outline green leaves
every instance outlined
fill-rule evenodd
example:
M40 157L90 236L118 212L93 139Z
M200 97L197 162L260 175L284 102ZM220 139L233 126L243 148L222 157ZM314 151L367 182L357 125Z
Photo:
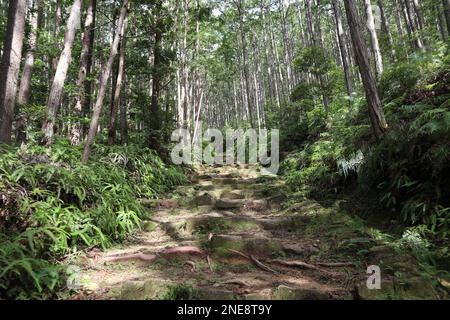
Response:
M49 262L85 247L98 246L105 248L115 241L122 240L138 228L145 211L138 199L144 197L153 198L179 184L185 183L187 179L183 172L178 168L166 165L153 150L135 147L113 147L97 146L97 153L88 165L79 163L81 149L70 145L67 141L59 140L52 148L51 152L47 149L31 145L18 156L13 148L0 156L1 192L14 195L19 212L12 205L1 210L15 210L8 215L15 218L13 228L3 229L0 233L0 296L16 297L20 296L25 298L52 292L58 289L64 276L59 270L59 266ZM9 229L16 232L5 233Z

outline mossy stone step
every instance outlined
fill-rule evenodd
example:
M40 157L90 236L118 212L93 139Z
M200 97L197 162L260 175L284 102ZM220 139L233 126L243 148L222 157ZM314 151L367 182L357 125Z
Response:
M263 237L258 237L251 235L228 235L220 234L218 235L213 235L209 243L209 248L216 254L220 256L229 256L233 254L229 249L236 250L243 253L249 254L253 254L261 256L278 256L283 255L283 248L282 244L279 240Z
M232 200L245 199L246 196L244 191L240 190L234 190L228 191L230 190L225 190L220 194L220 198L223 199L230 199Z
M260 225L256 220L249 217L242 216L238 216L229 212L225 214L215 213L202 215L189 219L187 225L189 230L204 232L218 232L231 231L238 232L254 230L260 230L262 229Z
M110 297L122 300L153 300L158 299L165 293L171 282L165 280L157 279L150 279L152 280L140 281L130 281L123 283L121 287L119 292L114 290L110 292Z
M231 209L235 209L240 208L244 206L245 202L243 199L231 199L221 198L223 199L218 199L215 203L215 208L218 209L222 210Z
M272 291L272 300L327 300L331 298L328 292L325 292L318 289L312 288L293 288L285 285L281 285Z

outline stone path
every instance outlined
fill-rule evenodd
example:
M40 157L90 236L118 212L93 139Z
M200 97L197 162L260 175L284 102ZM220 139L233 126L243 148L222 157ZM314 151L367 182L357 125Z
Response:
M170 199L143 202L150 210L148 220L142 222L142 231L122 245L103 252L94 250L78 258L78 264L82 269L80 279L81 289L74 295L74 299L310 299L338 299L377 298L365 288L365 271L370 261L361 260L360 250L367 250L375 258L381 255L391 257L392 253L382 246L377 246L360 228L356 227L353 219L332 208L325 208L313 200L296 197L288 192L282 180L276 177L262 176L256 166L223 166L219 167L202 167L192 179L191 185L179 187ZM387 283L390 291L392 279L386 276L382 283Z

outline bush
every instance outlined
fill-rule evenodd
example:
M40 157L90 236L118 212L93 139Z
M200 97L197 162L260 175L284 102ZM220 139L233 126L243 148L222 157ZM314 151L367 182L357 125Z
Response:
M414 225L426 224L433 235L446 240L450 218L450 198L448 192L450 185L448 178L450 174L450 76L448 59L417 59L409 64L400 64L386 71L380 81L380 87L384 100L384 109L390 129L378 143L373 137L368 118L367 106L364 97L355 95L352 99L352 107L348 108L343 99L335 99L321 123L326 125L318 126L313 121L314 117L307 117L308 129L302 149L284 160L282 167L288 183L294 190L321 193L340 190L355 182L358 190L378 197L381 205L390 212L401 217L405 224ZM322 110L321 106L315 106L307 114L313 114ZM308 92L306 88L294 93L298 97L300 92ZM428 80L419 76L426 73ZM436 65L435 60L444 61Z
M108 147L97 145L95 154L90 162L86 164L80 163L82 149L69 146L68 141L60 140L55 143L51 150L33 145L19 149L3 148L0 158L0 194L1 198L0 215L0 281L0 296L15 297L38 293L53 292L61 282L62 273L58 271L56 260L65 255L87 247L99 246L104 248L125 238L138 227L141 220L145 215L145 210L139 202L139 198L154 198L177 185L186 182L186 177L180 169L167 165L151 149L132 147ZM19 293L15 288L18 283L25 290Z

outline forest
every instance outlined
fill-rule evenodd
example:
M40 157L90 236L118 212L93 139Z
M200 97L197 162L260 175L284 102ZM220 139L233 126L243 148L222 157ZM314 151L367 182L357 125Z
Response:
M5 0L0 2L0 300L94 299L149 300L243 299L248 300L322 300L450 299L450 0ZM230 130L279 131L280 168L276 174L263 174L264 164L250 162L230 164L177 164L171 159L174 130L183 129L194 138L201 136L200 147L211 153L204 133L207 129ZM244 138L244 148L252 143Z

